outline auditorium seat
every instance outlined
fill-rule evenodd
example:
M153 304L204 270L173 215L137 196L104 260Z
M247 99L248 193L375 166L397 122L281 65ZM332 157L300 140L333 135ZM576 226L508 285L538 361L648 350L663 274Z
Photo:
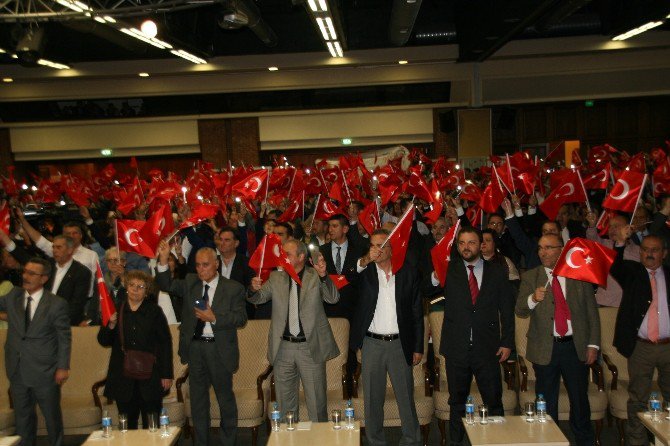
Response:
M14 434L15 430L15 418L13 409L10 407L9 388L9 381L6 374L5 361L5 356L4 353L0 355L0 431L0 436L8 436ZM5 346L7 335L7 329L5 328L0 329L0 345Z

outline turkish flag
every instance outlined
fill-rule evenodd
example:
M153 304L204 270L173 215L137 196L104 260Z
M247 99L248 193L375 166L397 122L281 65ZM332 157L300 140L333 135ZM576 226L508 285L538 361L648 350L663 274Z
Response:
M299 217L302 217L303 208L303 204L301 199L297 199L290 202L288 207L286 209L277 220L279 222L286 222L293 221Z
M470 182L461 187L461 192L459 196L462 199L468 200L477 203L481 200L482 192L480 188L475 184Z
M574 171L569 168L564 168L551 172L549 179L549 186L550 190L554 190L562 185L566 182L573 181L574 179Z
M99 296L100 305L102 321L102 325L105 326L107 325L112 315L116 312L116 308L105 283L99 263L96 263L96 278Z
M309 173L307 177L306 182L305 192L310 195L319 194L328 194L328 190L326 186L323 182L323 180L319 172L315 168L315 171Z
M553 270L554 275L597 284L602 287L606 287L608 274L617 254L615 250L606 247L596 242L577 237L571 239L564 247L558 260Z
M332 274L328 275L334 283L338 290L348 285L349 283L344 275Z
M315 214L314 218L318 220L327 220L336 215L340 214L347 215L347 212L342 208L337 206L328 198L321 199L319 195L317 201L317 205Z
M117 209L125 215L129 214L135 209L140 206L143 200L143 196L141 186L138 177L134 177L133 184L129 192L122 198L121 202L117 205Z
M651 149L650 156L650 158L656 166L662 163L667 160L666 153L662 148L658 147Z
M607 209L603 209L603 211L597 222L596 227L600 236L603 237L608 234L609 228L609 222L613 216L617 215L615 211L612 211Z
M555 220L556 217L561 206L567 203L581 202L585 202L587 199L579 177L576 172L572 172L572 175L566 175L563 184L551 191L544 201L540 204L540 208L545 215L551 220Z
M386 242L390 243L392 251L392 271L394 275L403 265L406 255L415 210L413 205L410 205L393 229Z
M618 179L609 194L603 202L603 207L624 212L633 212L643 189L647 175L630 170L624 170Z
M172 199L180 193L181 193L181 186L175 181L165 181L167 182L156 183L156 186L152 181L152 198L159 198L168 201Z
M299 277L286 255L282 247L281 241L277 235L270 234L265 236L257 246L249 261L249 266L258 271L274 268L281 267L297 284L302 285Z
M17 196L19 193L19 187L14 177L13 172L16 166L8 166L8 172L9 176L7 177L2 176L2 185L6 195L11 196Z
M360 212L358 217L361 224L368 234L370 235L377 229L381 227L381 223L379 210L379 206L377 200L373 200Z
M121 250L128 252L134 252L146 257L151 258L155 257L155 248L153 249L144 241L140 233L146 222L145 221L131 220L116 220L117 230L117 247Z
M597 169L593 170L588 174L584 176L583 180L584 186L587 190L602 189L607 189L609 184L610 176L610 163L598 163Z
M4 201L0 207L0 230L4 232L5 234L9 234L10 230L10 211L8 202Z
M427 202L432 202L434 198L431 193L425 180L419 169L411 168L410 173L408 180L404 185L405 192L413 195L417 198L422 199Z
M646 162L643 153L636 153L630 160L627 166L627 170L634 171L640 173L646 173Z
M156 252L159 243L162 238L170 234L174 231L174 221L173 221L169 206L163 205L159 210L153 213L149 219L145 222L144 226L140 229L139 234L142 239L152 251Z
M481 229L483 226L483 210L479 206L475 204L475 205L471 206L466 210L465 214L468 219L473 227L477 227Z
M206 204L200 204L192 210L190 217L183 221L179 228L180 230L191 226L194 226L207 219L212 218L215 216L219 209L218 205Z
M460 226L460 220L457 220L456 224L452 226L442 239L431 249L431 256L435 274L439 281L441 286L445 286L446 277L450 261L450 258L452 247L458 233Z
M264 195L265 191L263 188L264 183L268 180L268 169L260 169L250 173L250 174L243 178L232 186L231 191L238 196L246 200L252 200Z
M605 162L609 162L611 160L611 156L610 152L607 147L603 145L598 145L600 146L596 146L589 148L588 155L589 165L594 165L599 162L601 163Z
M670 161L666 156L659 163L653 173L653 188L654 196L657 197L670 193Z
M456 169L452 167L455 170L449 171L444 175L440 177L440 187L448 191L451 190L457 190L458 186L462 186L466 184L465 173L464 171L460 169L456 170Z
M270 178L269 187L275 191L280 190L284 190L288 191L295 171L295 167L279 167L273 169Z
M130 159L129 163L129 167L133 169L138 169L138 163L135 156L132 156Z
M441 215L444 207L443 202L440 196L441 195L438 189L437 181L433 179L430 184L431 188L431 194L430 192L431 199L430 203L431 207L430 211L425 213L424 216L426 223L430 224L434 224Z
M479 207L488 213L495 213L501 204L505 196L505 194L495 173L491 175L491 179L488 185L484 190L479 201Z

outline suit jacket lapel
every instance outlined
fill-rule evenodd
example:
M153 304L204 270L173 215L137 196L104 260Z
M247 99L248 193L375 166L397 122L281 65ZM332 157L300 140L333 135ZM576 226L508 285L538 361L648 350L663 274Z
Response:
M15 302L15 306L17 314L18 312L18 317L20 322L21 329L24 335L26 331L25 322L25 291L22 291L15 296L16 301Z
M491 282L490 275L490 265L484 260L483 265L482 279L481 282L483 282L479 284L479 290L478 297L475 303L476 306L479 303L481 298L486 296L486 291L490 287L494 285L489 282Z
M44 290L43 294L35 311L30 324L29 328L35 326L36 322L37 324L46 312L47 314L47 308L51 303L49 299L51 294Z

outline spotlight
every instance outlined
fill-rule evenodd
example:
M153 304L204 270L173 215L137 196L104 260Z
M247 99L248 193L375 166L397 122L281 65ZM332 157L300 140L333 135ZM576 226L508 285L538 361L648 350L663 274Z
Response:
M157 36L158 31L157 26L155 22L151 20L146 20L141 24L141 28L142 33L151 38L153 38Z

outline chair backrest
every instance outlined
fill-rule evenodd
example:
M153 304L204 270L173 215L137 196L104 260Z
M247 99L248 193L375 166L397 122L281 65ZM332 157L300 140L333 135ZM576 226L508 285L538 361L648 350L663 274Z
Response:
M72 341L70 365L69 378L61 389L63 399L82 399L91 398L91 404L93 404L93 399L91 391L93 384L106 378L107 374L111 349L103 347L98 343L97 338L99 327L96 326L92 327L72 327Z
M349 349L349 323L347 319L341 318L328 318L335 340L340 352L338 356L326 362L326 378L328 390L342 390L342 367L346 362Z
M7 337L7 329L0 329L0 347L1 345L4 353L0 353L0 408L9 408L9 396L8 392L9 386L9 381L6 373L5 360L4 349Z
M263 373L267 368L269 364L267 359L268 337L270 324L270 320L249 320L245 326L238 330L238 342L240 354L239 367L233 378L233 389L256 389L256 383L257 377Z
M534 381L535 379L534 370L531 363L526 359L527 345L527 335L531 317L523 318L515 316L515 342L517 353L518 355L523 357L528 371L528 381Z
M618 368L618 379L627 381L629 376L628 373L627 359L617 351L613 344L614 333L618 308L614 307L601 307L599 310L601 329L601 352L607 355L610 360ZM604 363L603 368L607 383L611 382L612 377L611 373Z
M179 340L180 333L179 332L180 324L170 324L169 326L172 342L173 366L173 375L175 381L183 375L188 367L188 364L182 364L178 354ZM165 401L176 401L177 395L176 385L172 385L169 392L164 398Z
M439 373L441 381L446 382L446 370L444 358L440 356L441 334L444 317L444 311L434 311L429 313L428 319L429 319L430 330L435 357L439 360Z

